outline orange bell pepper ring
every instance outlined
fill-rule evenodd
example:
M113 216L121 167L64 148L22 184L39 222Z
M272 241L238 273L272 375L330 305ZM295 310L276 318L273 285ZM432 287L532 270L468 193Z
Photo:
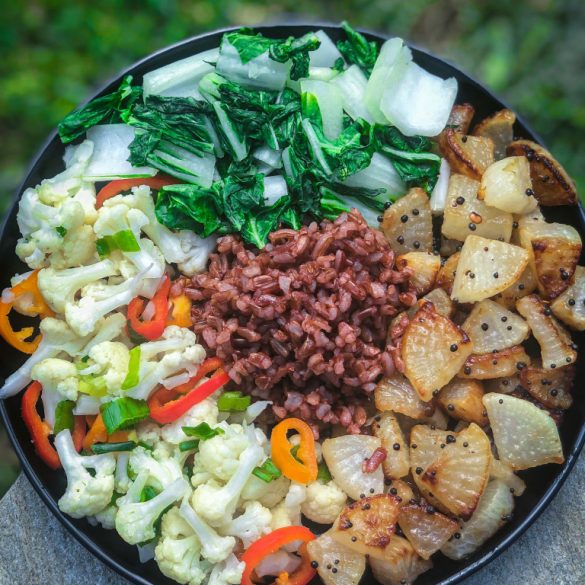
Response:
M185 295L183 294L170 299L171 305L171 317L167 319L166 326L175 325L181 327L192 327L191 312L192 301Z
M91 451L91 447L96 443L117 442L126 442L128 439L128 431L117 431L110 435L107 434L106 428L101 414L98 414L93 421L88 432L83 440L83 449L87 451Z
M317 479L318 467L315 446L314 434L308 424L297 418L286 418L272 429L271 440L272 459L277 468L289 479L303 484L307 484ZM300 437L300 445L295 457L291 452L293 446L287 437L287 432L296 430Z
M21 330L15 331L10 321L9 316L14 307L14 303L16 299L24 295L30 295L31 299L31 304L27 306L26 311L20 311L29 316L39 316L42 318L55 315L44 299L38 287L38 269L9 290L14 300L10 301L0 301L0 336L15 349L27 354L32 354L37 348L41 339L41 334L38 334L34 339L29 340L34 333L34 327L25 327Z

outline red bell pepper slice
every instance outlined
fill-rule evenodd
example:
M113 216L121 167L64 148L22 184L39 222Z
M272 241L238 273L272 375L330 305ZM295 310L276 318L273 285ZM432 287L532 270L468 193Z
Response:
M146 321L141 320L141 316L147 303L145 299L138 297L134 298L128 305L127 315L129 322L129 326L133 332L145 339L150 340L155 340L161 337L165 329L169 310L169 294L171 286L171 280L166 274L160 286L150 301L154 306L154 315L150 320Z
M176 398L177 394L176 389L169 390L165 388L161 388L152 395L148 402L151 419L160 424L167 424L173 422L179 418L191 408L215 392L227 383L230 379L228 375L220 369L213 377L198 386L194 387L186 394L181 394Z
M181 183L181 181L177 179L164 174L159 174L155 176L148 178L126 179L116 180L110 182L99 191L96 197L96 209L99 209L105 201L113 197L131 189L132 187L145 185L154 190L160 190L163 186Z
M245 562L245 567L242 578L242 585L254 585L252 578L255 569L263 559L279 550L284 546L296 541L303 541L300 550L302 562L299 568L291 575L285 573L276 578L276 583L286 583L290 585L307 585L315 575L316 571L311 565L310 559L306 550L306 544L317 537L309 529L303 526L288 526L276 530L256 541L242 554L241 561Z
M186 382L172 389L176 393L181 394L185 394L191 391L199 381L209 374L214 372L223 367L223 363L221 359L216 357L205 359L205 361L198 367L196 374Z

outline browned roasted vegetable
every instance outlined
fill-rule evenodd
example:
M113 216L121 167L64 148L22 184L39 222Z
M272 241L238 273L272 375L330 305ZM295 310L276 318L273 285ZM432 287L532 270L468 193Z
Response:
M470 103L466 103L462 104L455 104L453 107L447 122L446 127L448 129L450 128L462 134L467 134L469 130L471 123L475 113L475 109Z
M474 354L468 357L468 358L458 375L461 378L482 380L512 376L526 366L530 364L531 359L522 346L515 346L498 352L494 352L483 354Z
M585 267L577 266L574 275L574 282L559 296L552 302L551 308L555 316L573 329L580 331L585 330Z
M369 562L375 579L382 585L412 585L418 576L430 569L433 565L431 560L425 560L420 557L409 542L405 538L394 535L388 548L389 550L388 558L384 560L376 558L370 558Z
M403 414L414 419L422 419L432 416L435 409L434 403L422 401L418 394L407 379L399 373L395 373L392 377L382 379L378 384L374 392L374 396L376 408L381 411L390 411Z
M507 148L513 140L513 127L516 120L516 115L511 110L503 109L486 118L477 124L473 130L472 134L479 137L490 138L494 144L494 152L495 160L499 160L505 157Z
M441 265L441 260L439 256L426 252L411 252L399 256L396 260L396 267L401 270L405 268L412 270L412 275L408 283L409 290L415 293L418 297L427 293L432 289Z
M573 400L571 393L575 374L575 370L573 366L565 367L552 370L548 369L544 369L535 365L523 369L520 376L522 387L528 391L534 398L548 408L565 410L571 407Z
M436 286L441 288L447 292L450 295L452 291L453 283L455 279L457 266L460 256L460 252L457 252L449 257L440 268L436 281Z
M487 167L494 162L494 145L491 139L487 138L465 135L457 132L453 129L447 129L440 135L439 144L442 154L446 159L454 173L459 173L474 179L479 180Z
M484 391L481 382L474 380L467 380L456 378L441 390L437 399L439 404L448 415L458 420L462 420L468 422L474 422L482 427L488 424L487 417L482 401Z
M372 428L374 435L380 439L383 447L386 451L387 455L382 465L385 477L396 479L406 476L409 472L410 466L408 443L405 438L396 416L388 411L375 418Z
M575 184L558 161L544 148L536 143L529 140L519 140L511 143L507 149L508 156L525 156L530 163L532 186L535 196L542 206L577 205L577 194Z

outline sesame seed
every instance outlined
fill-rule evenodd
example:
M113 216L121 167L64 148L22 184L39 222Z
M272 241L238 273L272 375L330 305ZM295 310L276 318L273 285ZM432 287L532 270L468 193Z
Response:
M389 209L391 207L392 203L391 201L388 201L384 203L384 209Z
M527 196L534 196L534 192L533 189L529 188L527 188L525 192Z
M464 373L467 375L471 374L471 367L467 366L465 366L464 369Z
M574 306L576 302L575 299L572 298L568 300L568 305L570 306Z
M502 316L501 319L502 322L507 322L508 319L507 316Z
M499 278L499 274L498 272L495 272L494 271L493 276L495 279Z
M403 236L398 236L397 238L397 242L400 244L404 244L404 240L405 241Z
M418 467L415 469L415 473L418 475L422 474L423 470L422 467Z
M384 216L380 215L377 217L377 221L380 223L382 223L383 219L383 217Z
M419 249L420 247L420 243L419 241L415 241L413 242L413 246L415 249Z
M562 280L564 281L569 279L569 274L565 269L561 268L560 271L560 275Z

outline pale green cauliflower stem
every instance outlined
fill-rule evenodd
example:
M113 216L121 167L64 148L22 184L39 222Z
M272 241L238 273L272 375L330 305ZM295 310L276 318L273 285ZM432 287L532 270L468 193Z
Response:
M197 487L192 498L192 506L199 515L212 526L219 526L225 523L227 518L233 517L242 491L245 484L255 467L261 463L265 457L264 450L257 444L253 429L247 428L247 434L249 438L249 445L239 458L238 468L226 484L222 488L215 482L210 482Z
M129 544L138 544L150 540L156 536L154 524L166 508L182 498L189 489L188 483L181 477L170 484L160 494L145 502L126 502L123 497L118 500L119 509L116 518L116 529L122 538Z
M163 516L161 526L161 537L155 549L155 558L162 573L166 576L184 585L200 585L206 578L208 572L206 567L201 564L201 545L194 531L180 515L178 508L173 507Z
M115 275L117 272L115 264L110 259L106 259L91 265L67 269L65 270L56 270L52 267L41 270L38 275L38 281L39 289L45 299L54 311L60 313L64 313L66 303L73 301L75 293L87 285L96 281Z
M321 524L332 524L341 512L345 505L347 500L347 495L332 481L326 484L316 481L308 485L306 491L306 498L301 506L302 514L312 521Z
M114 478L115 482L115 492L122 494L126 494L131 484L131 480L128 471L130 453L126 452L121 452L117 458L115 474Z
M189 504L186 497L180 507L180 513L183 518L191 527L197 536L202 546L202 556L211 563L218 563L226 559L232 551L235 545L235 538L231 537L222 537L218 535L216 531L203 521L201 517L197 514Z
M79 518L96 515L109 505L114 491L114 481L115 459L113 455L109 454L86 456L79 455L75 450L70 431L66 428L55 437L55 446L67 478L67 490L57 503L62 511L75 518ZM90 475L88 469L95 470L95 476Z

